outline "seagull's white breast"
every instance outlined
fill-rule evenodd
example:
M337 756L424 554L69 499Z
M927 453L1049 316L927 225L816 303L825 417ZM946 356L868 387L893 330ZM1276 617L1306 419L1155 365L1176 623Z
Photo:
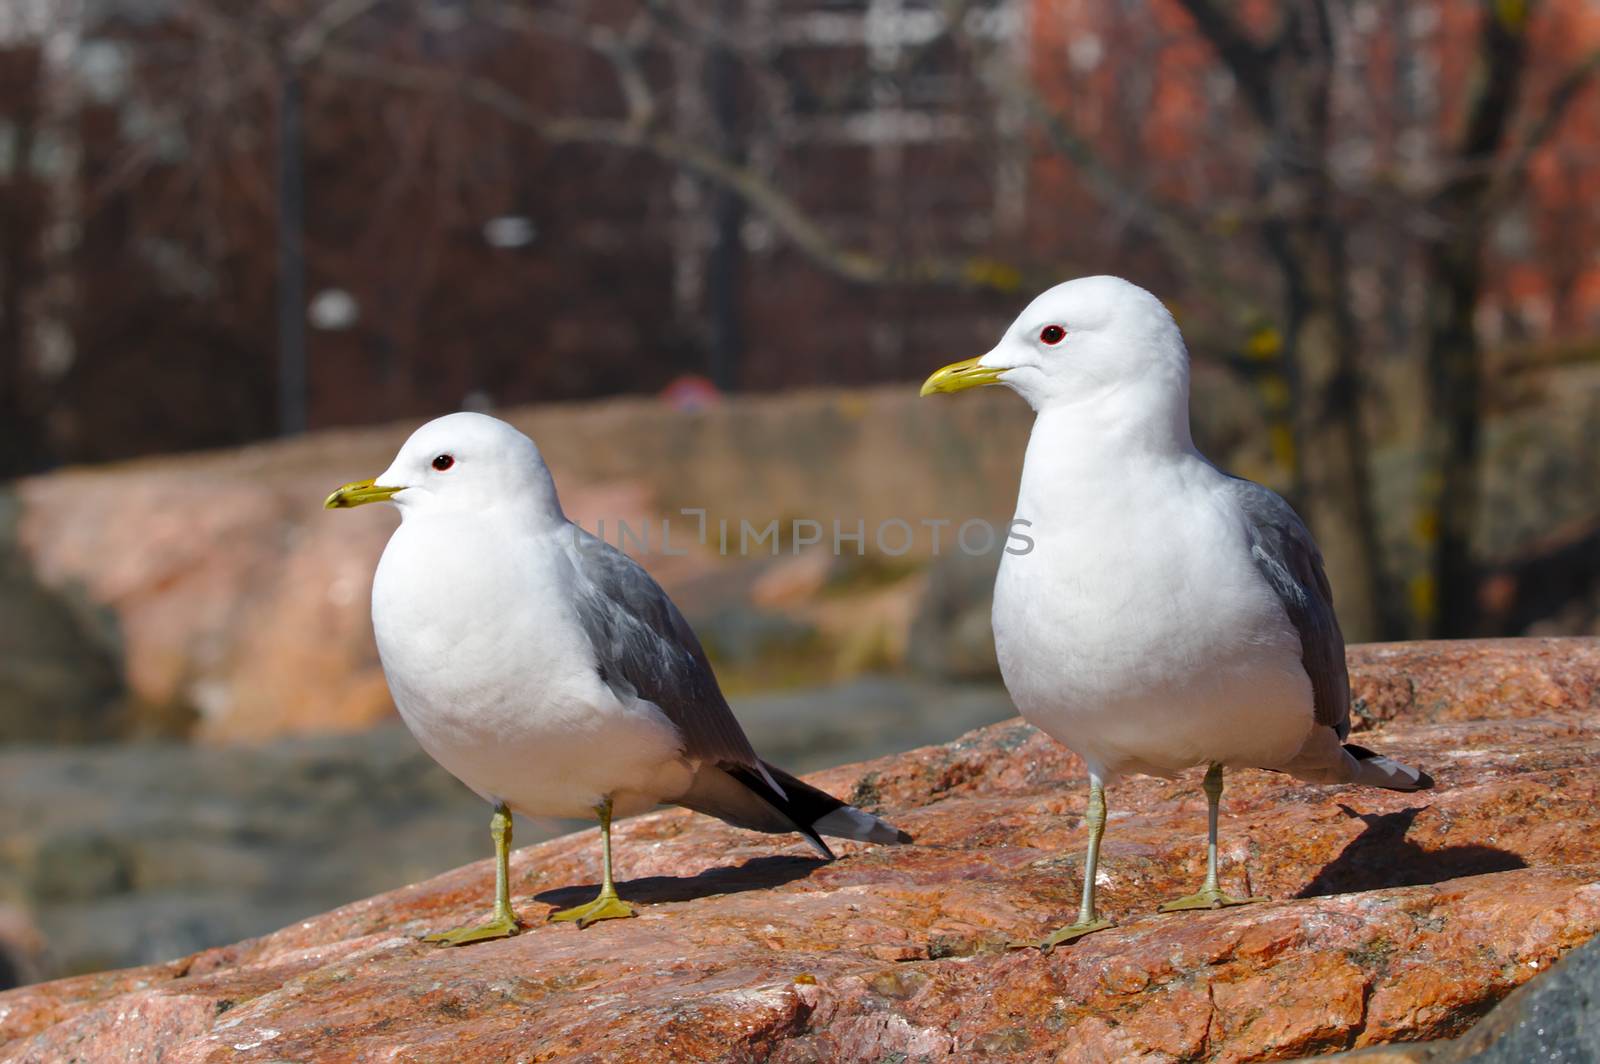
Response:
M1031 445L1016 517L1032 522L1033 551L1004 557L997 582L993 618L999 662L1008 688L1022 714L1109 777L1129 771L1166 775L1212 760L1234 765L1275 766L1297 753L1312 725L1312 693L1300 659L1299 635L1251 559L1243 517L1217 489L1223 476L1197 455L1088 454L1041 418Z
M550 538L564 531L534 532L508 514L441 514L408 518L393 535L378 566L373 592L373 624L384 671L401 717L430 756L481 795L530 815L587 816L602 796L616 794L621 813L679 794L688 785L688 770L677 754L682 743L674 726L650 702L618 699L597 675L595 655L572 606L570 561Z

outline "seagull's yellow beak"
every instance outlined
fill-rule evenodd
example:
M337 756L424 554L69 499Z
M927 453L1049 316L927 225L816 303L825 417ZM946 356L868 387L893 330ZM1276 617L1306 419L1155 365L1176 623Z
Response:
M343 485L327 497L324 504L325 509L350 508L364 504L388 500L404 488L388 486L376 486L373 478Z
M921 398L936 393L953 393L976 387L998 384L1005 370L980 365L981 356L943 366L927 378L920 390Z

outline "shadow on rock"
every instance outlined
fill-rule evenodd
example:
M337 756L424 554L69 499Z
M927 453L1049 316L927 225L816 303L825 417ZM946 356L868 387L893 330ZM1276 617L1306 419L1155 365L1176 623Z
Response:
M626 901L644 903L690 901L706 897L773 888L809 876L812 872L828 863L822 859L787 856L772 856L753 859L738 866L719 866L690 877L653 876L617 883L618 892ZM563 907L590 901L599 890L599 883L558 888L535 895L535 900Z
M1304 898L1436 883L1461 877L1526 868L1526 860L1512 852L1487 845L1469 844L1429 850L1405 838L1422 807L1413 807L1389 814L1362 814L1341 803L1340 808L1346 816L1364 821L1366 829L1354 839L1295 896Z

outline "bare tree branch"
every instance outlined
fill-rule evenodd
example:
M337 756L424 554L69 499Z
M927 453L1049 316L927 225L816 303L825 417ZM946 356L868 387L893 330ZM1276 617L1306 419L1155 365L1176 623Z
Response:
M648 12L637 15L621 33L609 26L554 15L543 9L532 10L516 5L494 4L490 17L503 27L527 34L548 36L577 43L605 59L612 68L628 110L628 121L642 129L651 124L659 111L654 91L650 87L639 60L640 55L650 42L656 21Z
M1424 358L1431 406L1425 453L1428 465L1423 496L1428 527L1436 529L1428 578L1438 601L1424 596L1422 613L1434 636L1459 636L1474 630L1478 572L1472 549L1482 482L1482 405L1485 369L1473 315L1483 291L1486 236L1494 217L1490 196L1497 190L1489 167L1499 155L1506 140L1527 72L1529 5L1482 0L1478 43L1479 73L1454 153L1469 169L1441 186L1429 204L1445 224L1439 235L1423 244L1429 284L1428 333Z
M1252 39L1229 13L1213 0L1179 0L1182 6L1224 63L1250 107L1262 125L1270 127L1275 122L1276 110L1271 85L1270 73L1274 48Z
M1225 219L1219 212L1205 218L1174 203L1156 199L1139 187L1139 182L1112 169L1088 141L1078 133L1062 115L1050 108L1032 85L1023 89L1030 117L1043 129L1053 149L1074 165L1091 193L1113 210L1121 211L1157 240L1184 274L1202 283L1213 298L1227 306L1231 317L1241 321L1261 318L1263 310L1260 292L1234 283L1223 263L1232 243L1222 230L1238 228L1241 222L1269 218L1275 208L1263 207L1259 216L1242 211Z
M641 128L629 120L552 117L537 112L511 91L490 80L382 60L352 51L330 48L323 53L322 65L344 75L415 91L454 92L535 133L548 143L597 145L642 150L733 191L774 225L795 247L819 265L849 281L872 284L930 284L975 289L1016 287L1014 272L996 271L992 262L925 259L910 262L892 262L840 245L797 203L751 168L737 165L702 146L661 131Z
M1486 0L1481 5L1479 56L1483 64L1454 153L1466 161L1492 157L1501 146L1517 104L1527 57L1527 14L1521 12L1521 6Z
M291 64L302 65L314 58L337 32L382 4L386 0L331 0L290 35L286 49L286 54Z
M736 193L813 262L848 281L870 284L931 284L975 290L1016 288L1022 281L1016 268L981 259L959 260L927 258L910 261L889 260L850 248L833 239L805 209L752 168L734 163L703 146L651 127L655 101L636 59L650 30L650 19L636 19L625 33L536 12L506 16L521 26L575 41L608 58L622 83L630 114L622 120L542 115L519 97L491 79L383 59L332 43L332 34L384 0L337 0L305 35L299 55L329 71L407 90L458 94L551 143L599 145L644 151ZM189 5L191 16L206 31L260 50L259 42L239 32L239 27L198 1Z
M1526 179L1531 159L1559 128L1575 100L1600 76L1600 50L1596 50L1566 72L1549 94L1537 117L1523 134L1494 178L1494 186L1489 197L1491 209L1497 210L1517 195Z

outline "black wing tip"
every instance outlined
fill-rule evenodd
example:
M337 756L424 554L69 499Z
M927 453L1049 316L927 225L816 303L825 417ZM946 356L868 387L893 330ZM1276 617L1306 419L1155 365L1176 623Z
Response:
M795 832L804 837L822 859L828 861L837 860L837 856L813 825L826 814L808 816L796 807L796 801L805 799L810 791L836 805L830 812L844 804L763 760L761 764L775 782L770 784L765 776L748 766L736 764L723 764L722 769L787 819ZM784 789L775 791L773 783Z
M896 829L897 833L895 844L911 844L915 841L913 836L908 832L902 829Z
M1400 766L1410 772L1415 772L1416 780L1408 786L1386 786L1385 789L1403 792L1415 792L1433 789L1436 785L1435 779L1428 773L1420 769ZM1357 744L1344 743L1343 750L1359 762L1383 758L1384 756Z

